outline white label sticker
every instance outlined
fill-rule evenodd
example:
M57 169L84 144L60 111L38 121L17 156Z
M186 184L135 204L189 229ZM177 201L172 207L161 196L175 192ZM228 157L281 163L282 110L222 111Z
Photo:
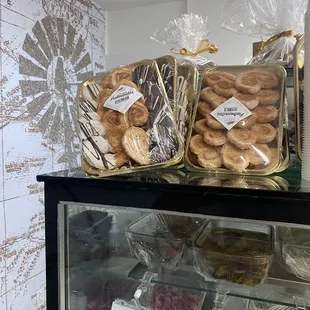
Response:
M117 111L121 113L125 114L134 103L143 96L143 95L134 88L127 86L125 86L121 85L107 100L104 105L104 107Z
M237 123L248 117L252 115L251 111L246 108L241 102L234 98L231 98L224 103L222 104L216 109L212 112L210 114L217 120L228 130L232 129Z
M203 66L210 62L211 61L206 58L199 55L198 55L194 57L186 56L187 57L183 57L187 60L199 66Z

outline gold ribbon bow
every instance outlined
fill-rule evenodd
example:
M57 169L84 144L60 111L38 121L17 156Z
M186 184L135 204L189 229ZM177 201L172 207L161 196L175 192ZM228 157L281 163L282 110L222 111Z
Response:
M266 41L261 41L261 43L259 49L260 51L264 49L267 46L271 44L279 39L283 37L292 37L293 35L293 30L287 30L289 31L284 31L271 37ZM301 36L301 34L297 34L293 36L298 40Z
M217 45L211 44L209 40L202 40L199 45L196 52L192 52L186 49L187 48L180 49L176 48L172 48L171 51L174 54L179 54L183 56L196 56L199 54L203 53L208 52L212 54L216 54L218 51Z

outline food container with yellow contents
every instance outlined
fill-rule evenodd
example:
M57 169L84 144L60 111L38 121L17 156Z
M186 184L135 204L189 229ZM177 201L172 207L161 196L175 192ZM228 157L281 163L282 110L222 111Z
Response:
M84 171L90 175L100 177L146 170L151 168L166 167L177 164L182 159L183 153L173 114L156 62L152 60L144 60L134 64L116 69L111 72L101 76L97 76L83 83L79 89L79 116L78 123L80 131L80 137L82 144L82 166Z
M155 60L158 66L160 73L169 101L172 110L175 115L176 111L176 90L177 68L177 60L173 57L168 55L155 59Z
M185 155L185 165L187 169L192 171L258 175L268 175L277 171L282 164L284 111L285 82L286 72L283 67L276 65L253 65L249 66L221 66L206 71L203 76L192 119L190 132L188 136Z
M299 160L301 161L302 157L302 148L303 126L303 112L304 90L304 36L302 36L297 43L295 47L294 56L294 89L295 111L295 119L296 141L295 140L296 147L296 153Z
M270 267L274 251L273 246L273 228L269 226L226 221L211 220L200 232L195 242L194 259L195 268L198 274L204 277L206 281L213 281L222 280L239 284L244 284L250 286L256 286L264 283Z

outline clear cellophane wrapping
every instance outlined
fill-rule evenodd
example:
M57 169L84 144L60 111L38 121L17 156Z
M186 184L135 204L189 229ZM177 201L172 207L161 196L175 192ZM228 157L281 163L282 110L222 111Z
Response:
M207 39L211 32L207 24L208 17L204 18L201 16L193 14L184 14L179 17L169 22L166 27L153 33L151 38L160 43L167 45L171 49L180 50L185 49L190 52L195 53L198 49L202 41ZM215 62L209 58L203 57L200 55L183 55L179 54L176 58L179 64L190 64L196 67L199 71L203 71L205 68L214 66Z
M276 63L288 67L293 67L293 51L296 41L296 36L304 32L304 16L307 6L307 1L301 0L284 0L280 1L276 0L226 0L222 10L222 28L239 34L258 38L258 40L267 40L274 36L279 36L273 42L262 47L260 51L253 57L250 63Z
M158 66L160 73L167 95L170 105L171 108L174 114L176 113L176 91L177 69L177 62L175 58L171 56L167 55L156 59L155 60Z
M310 230L293 228L288 228L280 227L277 232L278 236L278 240L280 247L280 253L285 269L297 277L306 281L310 281L310 237Z
M192 119L190 131L187 141L185 155L185 165L188 170L192 171L260 175L268 175L274 173L283 166L283 139L284 95L286 71L278 65L249 65L247 66L221 66L206 71L202 79L200 91L198 95ZM251 113L249 117L239 122L232 128L228 130L211 114L218 108L227 104L227 100L236 99L242 107L246 107ZM265 82L270 78L275 81L268 90L269 85L265 85L261 88L251 89L252 94L247 93L248 89L244 85L249 77L254 75L261 76ZM221 80L212 80L218 76Z
M82 146L83 167L84 171L93 176L101 177L109 175L121 174L158 167L165 167L176 164L181 160L183 153L173 114L156 62L148 59L134 64L116 69L108 73L83 82L79 90L79 115L78 124ZM120 86L125 86L141 93L142 97L135 102L125 114L105 107L104 105Z

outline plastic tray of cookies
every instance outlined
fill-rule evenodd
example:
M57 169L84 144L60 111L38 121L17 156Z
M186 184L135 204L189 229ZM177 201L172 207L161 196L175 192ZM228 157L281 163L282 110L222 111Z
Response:
M177 68L177 60L172 56L167 55L156 59L155 60L158 66L160 73L169 101L172 110L175 115L176 111L176 90Z
M304 90L304 36L302 36L297 43L295 47L294 56L294 90L295 112L295 150L298 158L301 162L302 156L302 144L303 122L303 112Z
M202 228L195 241L194 258L194 264L196 271L208 281L214 281L221 280L251 286L257 286L263 283L267 277L274 253L274 234L273 227L264 225L216 220L211 220Z
M193 171L225 173L235 174L268 175L274 173L283 165L282 155L283 149L284 104L286 80L286 72L282 66L269 64L269 65L227 66L220 66L206 71L202 77L200 88L192 118L190 131L187 141L185 155L185 165L187 169Z
M134 64L116 69L108 73L83 82L79 89L78 118L78 123L80 131L80 139L82 143L82 167L85 172L94 177L101 177L146 170L151 168L166 167L177 164L182 158L184 153L180 141L179 135L163 82L156 62L152 60L144 60Z

